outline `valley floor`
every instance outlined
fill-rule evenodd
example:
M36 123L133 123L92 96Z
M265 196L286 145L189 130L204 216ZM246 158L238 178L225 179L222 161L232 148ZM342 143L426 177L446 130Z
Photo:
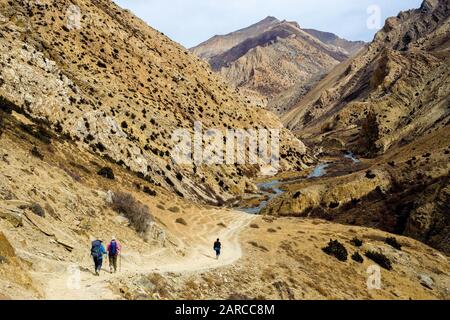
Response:
M0 299L289 299L450 299L450 263L448 257L438 251L407 237L395 236L403 248L398 250L385 243L385 239L393 235L375 229L344 225L318 219L253 215L224 208L218 208L192 203L151 185L119 166L86 151L65 140L43 143L27 131L18 130L9 120L0 142ZM126 192L148 207L155 220L155 224L145 239L130 227L128 220L114 211L108 203L109 190ZM120 273L109 275L107 261L100 277L93 276L90 254L90 243L95 237L107 241L115 235L124 247ZM374 290L368 290L369 270L378 264L364 256L369 250L384 254L392 262L392 270L380 269L381 288ZM348 251L347 261L342 262L322 251L331 239L338 240ZM218 261L214 259L212 244L218 236L223 244L223 255ZM97 176L97 170L110 165L115 175L114 181ZM364 259L363 263L354 262L350 257L358 251ZM363 241L362 247L354 247L350 242L355 236ZM153 188L157 195L150 195L142 190L147 186ZM43 209L36 211L36 203Z
M176 256L167 248L161 247L145 253L136 252L125 248L123 253L119 272L114 274L109 273L109 265L106 260L100 277L94 276L92 261L88 255L80 265L55 263L59 272L37 272L32 276L43 284L45 299L91 300L114 299L121 299L120 290L114 290L119 282L123 282L138 276L154 273L190 273L219 268L234 263L242 257L241 248L238 237L242 229L246 227L254 217L237 213L219 211L217 212L205 212L197 214L193 213L188 215L195 221L195 225L201 226L201 230L181 226L184 230L177 230L180 234L187 234L177 239L186 243L186 251L185 256ZM212 248L212 242L217 234L226 245L226 249L217 261ZM217 230L216 218L223 222L229 224L227 228ZM72 283L78 273L73 273L74 268L79 270L79 284ZM196 234L193 238L187 235Z

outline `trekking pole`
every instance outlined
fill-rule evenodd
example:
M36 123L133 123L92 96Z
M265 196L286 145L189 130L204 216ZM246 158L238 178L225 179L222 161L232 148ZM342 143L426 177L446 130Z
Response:
M122 270L121 266L122 268L122 261L121 263L122 259L121 256L122 256L119 252L119 272L123 271Z

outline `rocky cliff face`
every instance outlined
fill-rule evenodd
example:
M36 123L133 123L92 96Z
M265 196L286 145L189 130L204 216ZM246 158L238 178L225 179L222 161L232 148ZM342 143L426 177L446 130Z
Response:
M368 48L349 61L339 65L303 97L292 110L283 117L283 122L324 156L349 150L364 158L359 167L347 162L344 169L331 165L329 175L318 181L309 181L289 187L292 193L286 194L270 203L267 213L306 216L318 216L345 223L371 226L417 238L446 252L450 252L450 243L448 238L449 210L445 203L448 197L450 108L450 58L450 4L446 1L425 1L420 8L400 13L397 17L389 18Z
M251 187L247 178L260 172L258 166L176 166L170 157L174 144L170 138L174 130L183 128L192 133L195 121L201 121L205 129L227 129L281 128L281 124L273 115L250 104L212 73L206 65L186 50L110 1L102 0L89 0L77 1L75 6L71 1L2 1L0 3L0 96L16 106L17 110L45 123L53 130L74 140L82 147L99 154L130 169L155 184L167 187L185 197L210 201L216 203L228 199L241 190ZM305 162L300 158L307 153L302 143L282 129L282 168L303 167Z
M447 124L448 116L449 86L449 4L445 1L425 1L421 8L400 13L397 17L387 19L384 28L380 31L367 49L352 59L350 63L341 65L336 68L300 101L295 108L284 117L284 122L289 128L314 132L346 129L355 126L360 129L358 138L349 143L357 150L372 155L379 154L394 146L412 141L418 137L441 128Z
M209 62L213 70L220 73L234 85L250 96L256 98L263 106L275 99L278 95L297 84L304 86L317 81L319 76L325 73L338 63L345 60L364 45L360 42L352 42L341 39L332 34L327 34L313 30L305 31L295 22L280 21L272 17L268 17L260 22L245 29L222 36L216 36L192 49L193 53ZM287 110L283 104L269 103L269 109L277 113L282 113ZM325 42L318 39L316 35L320 36Z

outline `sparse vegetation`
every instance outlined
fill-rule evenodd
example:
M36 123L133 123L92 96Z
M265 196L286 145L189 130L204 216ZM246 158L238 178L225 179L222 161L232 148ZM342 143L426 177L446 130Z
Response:
M31 150L31 155L42 160L44 159L44 156L35 145Z
M20 128L25 132L29 134L42 142L46 144L51 144L52 138L52 133L45 128L41 125L35 126L36 125L31 125L23 124L24 123L20 124Z
M377 176L370 170L368 170L365 175L366 178L371 179L373 179Z
M251 228L258 229L259 227L260 226L254 223L253 222L250 226Z
M156 191L155 191L151 189L147 186L144 186L143 191L144 192L150 195L151 196L156 196Z
M401 246L402 247L398 242L396 238L392 237L388 237L387 239L386 237L385 243L398 250L401 250Z
M350 239L350 243L354 246L357 247L361 247L363 245L363 241L359 239L356 237L354 237L351 241Z
M30 210L35 214L41 217L45 217L45 211L40 204L36 203L34 203L30 206Z
M231 293L227 299L228 300L235 300L233 301L240 300L245 301L252 300L254 300L244 294L236 293Z
M170 294L168 290L167 289L167 283L166 279L162 276L158 274L152 274L148 276L148 280L150 281L153 286L152 291L157 294L162 298L166 298L170 296Z
M364 259L363 258L359 253L360 252L356 252L351 256L352 260L353 260L359 263L363 263Z
M326 254L336 257L339 261L343 261L341 262L347 261L347 258L348 254L346 248L337 240L330 240L328 246L322 249Z
M176 223L181 224L185 226L187 226L187 222L182 218L177 218L175 221Z
M97 174L104 177L108 179L114 180L115 178L114 174L112 169L108 167L103 167L103 168L99 170Z
M81 176L77 173L76 172L69 169L65 167L61 166L60 166L62 170L64 170L74 181L81 182L82 180Z
M168 210L174 213L176 213L180 212L180 208L176 206L172 207L171 206Z
M153 220L153 218L148 207L137 200L130 194L123 192L117 192L113 194L111 206L114 210L119 213L124 215L129 220L131 224L137 232L142 234L146 232L150 225Z
M252 241L248 242L248 243L256 248L257 248L265 252L269 252L269 251L265 246L261 245L254 241Z
M382 267L388 270L392 270L392 266L390 261L388 257L387 257L382 253L377 252L373 251L369 251L365 253L365 256L373 261Z

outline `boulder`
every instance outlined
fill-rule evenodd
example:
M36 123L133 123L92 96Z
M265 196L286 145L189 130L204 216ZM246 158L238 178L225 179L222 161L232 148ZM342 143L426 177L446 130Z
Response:
M433 291L434 283L433 279L429 276L425 274L419 274L419 276L418 277L421 285Z
M14 227L18 227L23 226L23 210L16 207L8 206L1 204L0 205L0 218L2 218L8 220Z
M2 232L0 232L0 262L2 259L4 263L5 262L9 259L7 258L15 257L15 251L14 249L8 240Z

